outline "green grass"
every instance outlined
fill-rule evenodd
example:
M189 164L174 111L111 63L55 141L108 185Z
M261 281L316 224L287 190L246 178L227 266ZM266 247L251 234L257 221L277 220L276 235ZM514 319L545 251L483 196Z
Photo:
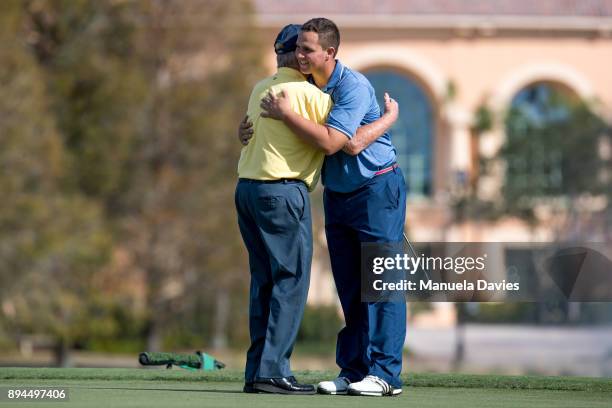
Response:
M162 369L151 369L69 368L0 368L0 381L11 380L39 380L50 379L63 380L150 381L177 382L236 382L241 383L243 379L243 373L239 371L224 370L211 372L195 371L190 371L174 368L170 370ZM612 379L606 378L570 377L523 376L448 374L414 373L401 375L406 387L475 388L550 390L612 392ZM310 371L299 371L295 374L301 382L315 383L332 377L336 374L332 372Z
M193 372L177 369L69 369L47 368L0 368L0 387L10 387L61 386L69 389L70 403L43 403L45 407L59 406L98 407L229 407L260 408L269 407L298 408L351 407L489 407L610 407L612 403L612 379L568 377L507 376L448 374L409 374L402 377L406 385L402 396L391 398L376 398L337 396L288 396L242 394L242 373L234 371L204 372ZM313 383L331 377L332 373L316 372L300 372L295 373L301 381ZM41 407L40 402L28 403L14 403L0 402L0 408L11 406L22 407Z

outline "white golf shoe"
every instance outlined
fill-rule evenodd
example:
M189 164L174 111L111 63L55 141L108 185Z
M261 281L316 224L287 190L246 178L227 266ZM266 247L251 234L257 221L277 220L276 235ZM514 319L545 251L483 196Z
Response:
M401 388L394 388L381 378L371 375L367 375L362 381L353 383L348 386L348 395L365 396L393 396L401 394L402 390Z
M336 395L346 395L348 388L351 383L347 378L343 377L338 377L333 380L320 382L317 387L317 391L321 394Z

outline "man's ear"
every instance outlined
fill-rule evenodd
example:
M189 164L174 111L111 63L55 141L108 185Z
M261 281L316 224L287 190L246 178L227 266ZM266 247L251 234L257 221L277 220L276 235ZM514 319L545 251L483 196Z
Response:
M326 50L326 54L325 61L327 61L330 59L332 59L333 60L336 54L336 49L333 47L328 47Z

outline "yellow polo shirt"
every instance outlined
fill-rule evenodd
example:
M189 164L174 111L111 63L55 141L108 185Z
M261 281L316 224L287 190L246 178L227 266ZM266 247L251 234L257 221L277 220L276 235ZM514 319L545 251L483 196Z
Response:
M242 148L240 159L238 165L238 177L259 180L275 180L285 178L303 180L312 192L319 178L324 156L323 152L299 138L280 120L261 117L260 100L271 90L275 95L284 90L291 102L292 109L301 116L309 120L323 125L332 106L332 102L330 96L322 92L315 86L307 82L304 76L298 71L291 68L281 67L276 74L261 81L255 85L249 100L247 114L253 125L254 134L248 145Z

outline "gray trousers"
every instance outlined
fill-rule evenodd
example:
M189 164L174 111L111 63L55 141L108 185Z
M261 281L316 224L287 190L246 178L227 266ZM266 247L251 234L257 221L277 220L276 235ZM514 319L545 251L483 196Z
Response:
M304 183L291 180L268 182L240 179L236 189L235 200L241 234L248 252L251 277L249 311L249 323L251 344L247 354L245 381L252 382L257 378L276 378L292 376L289 361L302 317L308 292L312 254L312 232L310 203L307 189Z

